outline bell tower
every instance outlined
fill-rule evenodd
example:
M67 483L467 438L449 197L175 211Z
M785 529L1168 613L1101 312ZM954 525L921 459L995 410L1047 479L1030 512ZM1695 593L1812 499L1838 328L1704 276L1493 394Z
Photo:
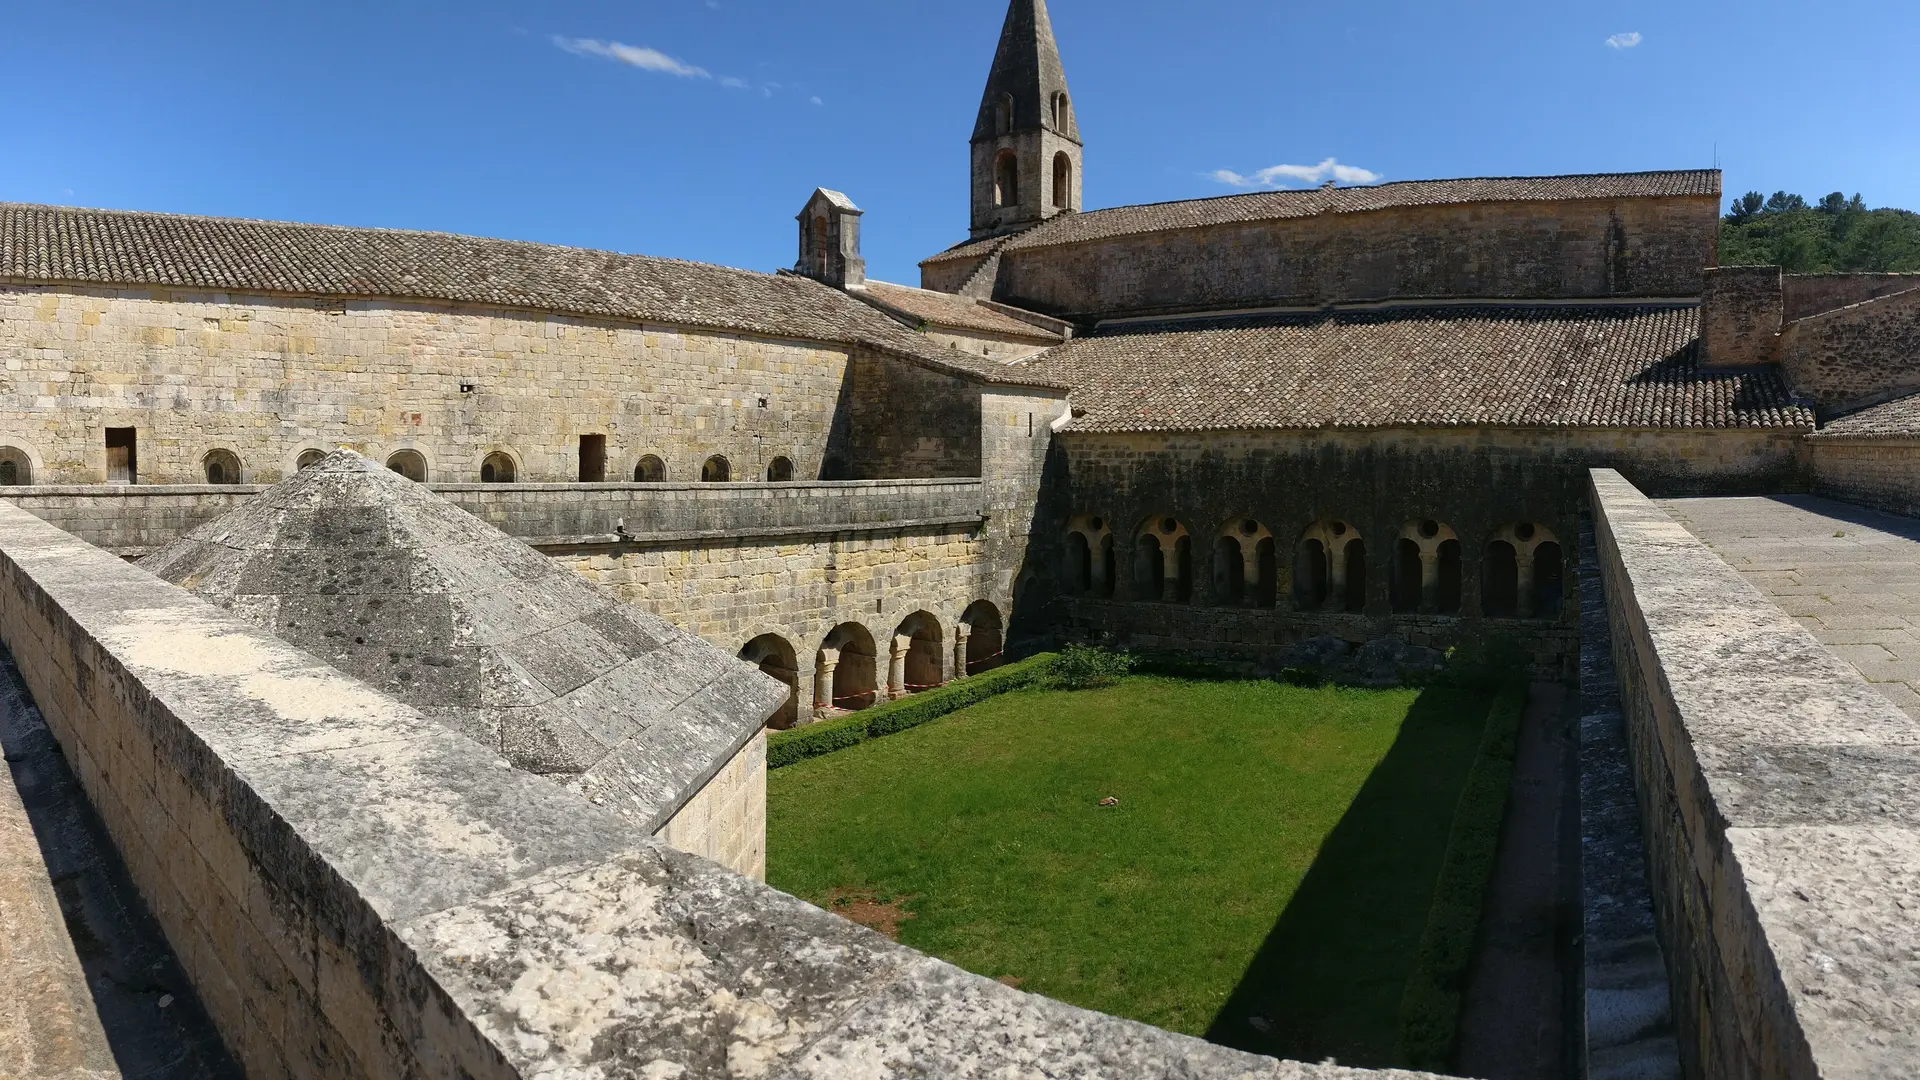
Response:
M976 240L1018 231L1065 212L1078 212L1082 205L1082 149L1075 112L1044 0L1012 0L995 56L972 139L971 236Z

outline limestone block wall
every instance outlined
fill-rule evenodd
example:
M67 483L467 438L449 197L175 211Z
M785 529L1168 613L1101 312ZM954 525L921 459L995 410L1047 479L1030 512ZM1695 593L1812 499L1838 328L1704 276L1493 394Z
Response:
M1701 332L1705 366L1716 368L1744 368L1772 363L1777 339L1783 324L1783 275L1780 267L1720 267L1707 271L1701 307Z
M105 428L135 427L142 482L203 483L205 455L220 448L238 456L246 482L271 483L290 473L302 451L347 445L379 461L404 448L424 455L434 481L478 481L485 456L504 452L525 481L578 481L580 436L606 436L608 480L629 479L642 456L659 456L670 480L696 480L710 455L726 456L737 479L761 478L775 456L793 460L798 478L817 478L833 439L848 358L841 346L466 305L373 300L336 301L235 293L0 285L0 443L26 450L39 483L99 483L108 479Z
M1825 274L1785 275L1782 281L1784 320L1794 321L1832 310L1920 287L1920 274L1908 273L1863 274Z
M517 1080L561 1076L778 1076L801 1080L1046 1074L1070 1080L1117 1076L1228 1080L1343 1080L1384 1074L1266 1060L1032 996L912 952L826 912L639 835L618 818L541 778L529 775L273 637L10 506L0 505L0 636L222 1035L250 1076Z
M1902 515L1920 516L1920 442L1909 440L1841 440L1821 437L1809 441L1812 451L1813 493Z
M1028 358L1046 350L1050 343L1037 342L1009 335L992 334L981 331L962 331L931 328L926 331L926 337L939 344L972 355L977 355L1007 363Z
M850 433L847 478L981 477L981 419L979 387L971 381L922 368L899 364L863 348L854 352L848 406Z
M1794 391L1812 401L1825 416L1877 403L1920 390L1920 287L1792 322L1782 331L1776 356Z
M1083 243L1009 248L1002 257L993 299L1076 320L1155 312L1420 297L1524 298L1689 297L1701 295L1704 269L1716 264L1719 206L1716 198L1628 199L1414 207L1128 235Z
M1913 980L1914 909L1920 908L1920 801L1910 780L1920 768L1920 725L1869 687L1858 674L1614 471L1594 470L1590 498L1657 919L1672 979L1683 1069L1694 1078L1860 1078L1905 1075L1920 1058L1920 992Z

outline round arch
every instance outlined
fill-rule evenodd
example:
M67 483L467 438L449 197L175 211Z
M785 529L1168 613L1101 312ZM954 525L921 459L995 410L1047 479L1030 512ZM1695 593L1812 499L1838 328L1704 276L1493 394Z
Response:
M963 614L956 637L957 666L968 676L996 668L1004 664L1004 623L999 608L990 601L984 599L971 604Z
M518 482L519 472L519 463L513 454L504 450L496 450L486 454L481 463L479 471L480 481L484 484L512 484Z
M1567 571L1565 551L1554 532L1536 522L1520 522L1501 526L1489 540L1482 568L1482 612L1489 617L1532 618L1557 618L1564 606Z
M731 482L732 470L729 460L724 455L713 455L704 462L701 469L701 482L710 484Z
M795 469L793 461L785 456L779 456L772 459L767 468L767 483L788 483L793 481L795 476Z
M890 657L888 690L891 697L934 689L944 684L944 632L938 617L922 609L909 615L895 628Z
M1389 586L1393 611L1404 614L1412 613L1454 615L1460 612L1462 597L1462 546L1455 529L1437 519L1425 518L1406 522L1395 541Z
M1185 525L1173 516L1155 515L1144 520L1134 531L1133 575L1135 599L1148 602L1187 603L1192 596L1192 553L1191 534Z
M1213 543L1212 585L1214 603L1221 606L1259 608L1272 608L1277 601L1278 575L1276 540L1271 531L1253 517L1238 517L1223 524Z
M1361 532L1343 519L1325 519L1311 525L1304 531L1296 549L1294 584L1295 607L1302 611L1360 612L1364 610L1366 593L1366 546Z
M641 457L636 463L633 470L634 483L665 483L667 476L666 466L662 458L655 455L649 454Z
M385 464L388 469L418 483L427 483L431 475L430 464L425 454L413 447L402 447L393 451L387 456Z
M15 445L0 445L0 486L24 486L33 484L36 473L34 460L25 448Z
M201 471L206 484L220 486L237 485L243 482L243 474L241 460L233 451L222 448L216 448L203 455L201 462Z
M755 637L744 646L738 655L741 660L757 665L763 673L783 683L789 690L788 699L768 721L769 727L779 731L796 727L799 719L798 676L797 659L793 646L783 637L777 634L769 633Z
M877 657L873 636L866 627L855 621L836 626L825 638L816 656L816 712L823 715L838 711L857 711L870 707L878 700Z
M328 451L315 447L309 447L301 450L293 458L291 472L298 473L314 467L322 463L328 455Z

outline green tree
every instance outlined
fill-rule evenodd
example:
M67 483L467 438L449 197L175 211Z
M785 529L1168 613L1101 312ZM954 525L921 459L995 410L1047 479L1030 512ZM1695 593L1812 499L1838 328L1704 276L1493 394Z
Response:
M1726 217L1727 223L1737 225L1750 221L1760 213L1765 203L1765 198L1760 192L1752 191L1734 200L1732 207Z

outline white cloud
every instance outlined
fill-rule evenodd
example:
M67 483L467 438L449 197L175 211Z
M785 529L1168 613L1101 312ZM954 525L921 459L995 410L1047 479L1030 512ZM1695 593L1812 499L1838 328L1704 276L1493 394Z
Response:
M1619 50L1635 48L1643 42L1643 35L1636 31L1615 34L1606 39L1606 43L1609 47Z
M750 85L744 80L730 76L719 78L719 84L724 87L731 89L746 89Z
M1207 174L1210 179L1229 186L1247 188L1276 188L1319 185L1330 181L1341 184L1356 185L1376 184L1384 179L1382 175L1366 169L1342 164L1331 157L1316 165L1277 165L1259 170L1249 175L1226 169L1219 169Z
M810 99L811 105L820 106L824 104L822 98L818 96L812 96Z
M648 47L627 45L619 42L604 42L593 39L569 39L556 36L552 39L558 47L575 54L606 58L644 70L681 77L710 79L713 75L705 69L686 63L659 51Z

